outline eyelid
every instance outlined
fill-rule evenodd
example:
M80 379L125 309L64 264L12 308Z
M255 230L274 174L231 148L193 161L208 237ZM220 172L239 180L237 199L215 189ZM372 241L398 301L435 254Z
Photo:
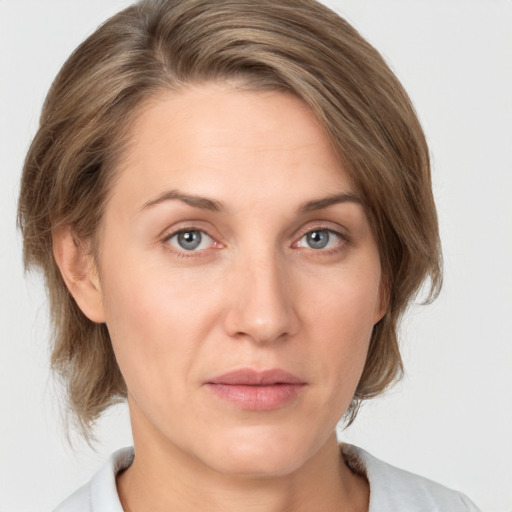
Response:
M292 236L293 240L298 240L308 233L317 230L324 230L332 232L338 235L344 239L349 240L350 238L349 233L347 228L337 223L323 220L316 221L307 222L307 223L296 230Z
M200 218L184 218L178 219L175 222L167 224L165 228L160 231L155 237L160 241L166 240L174 235L188 231L198 231L206 234L213 239L218 242L220 235L214 225Z

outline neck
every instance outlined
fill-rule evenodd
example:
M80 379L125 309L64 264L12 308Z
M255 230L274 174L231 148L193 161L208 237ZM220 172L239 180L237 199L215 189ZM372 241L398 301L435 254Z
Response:
M175 446L162 449L144 439L138 439L134 432L135 459L132 465L118 477L117 482L120 499L125 512L140 512L146 510L157 512L172 510L178 512L204 511L206 505L210 512L229 512L234 511L269 512L325 510L364 512L368 511L369 487L365 479L352 473L342 457L334 433L327 441L301 468L285 476L260 477L242 476L219 473Z

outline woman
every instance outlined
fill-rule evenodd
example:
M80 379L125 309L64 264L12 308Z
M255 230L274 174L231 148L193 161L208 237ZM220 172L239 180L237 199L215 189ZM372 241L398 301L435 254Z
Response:
M337 444L334 428L342 417L351 422L362 400L379 394L401 374L401 362L396 339L397 322L424 279L430 278L432 299L441 283L439 240L425 138L406 94L379 54L342 19L315 2L143 1L111 18L79 47L61 70L46 100L39 129L25 162L18 217L24 233L26 263L43 268L50 296L55 330L53 365L66 382L71 407L85 436L101 413L116 400L128 398L135 449L117 452L89 483L60 506L58 510L184 510L433 510L477 510L465 496L380 462L359 448Z

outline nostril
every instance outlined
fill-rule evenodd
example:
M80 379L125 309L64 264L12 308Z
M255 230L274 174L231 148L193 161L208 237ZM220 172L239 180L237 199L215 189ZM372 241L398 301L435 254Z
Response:
M231 276L232 284L228 289L232 296L225 318L225 330L231 336L239 339L246 338L258 343L267 343L281 341L294 334L297 330L299 323L294 307L294 297L290 292L288 268L282 268L275 254L268 251L258 256L249 253Z

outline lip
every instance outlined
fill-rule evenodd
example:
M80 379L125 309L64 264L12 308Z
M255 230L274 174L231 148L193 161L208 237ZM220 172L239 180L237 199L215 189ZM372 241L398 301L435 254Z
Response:
M304 380L293 374L281 369L273 369L260 371L249 368L242 368L221 375L209 380L204 383L205 387L218 397L244 410L267 411L283 407L297 398L307 384Z

